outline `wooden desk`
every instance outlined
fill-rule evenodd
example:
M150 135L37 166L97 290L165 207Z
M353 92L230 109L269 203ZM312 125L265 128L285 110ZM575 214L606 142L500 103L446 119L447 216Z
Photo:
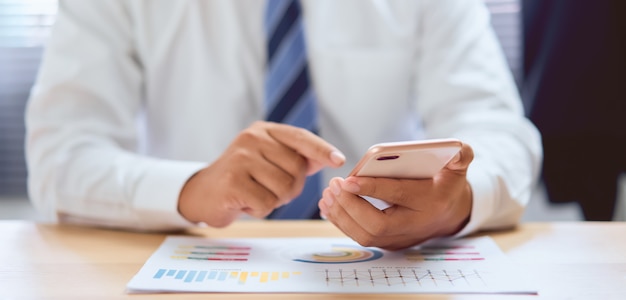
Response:
M165 235L126 232L61 225L38 224L21 221L0 221L0 299L67 299L71 298L92 299L207 299L438 299L626 299L626 223L527 223L512 231L489 233L513 261L520 262L533 273L539 285L539 295L356 295L334 294L210 294L165 294L129 295L125 293L125 285L163 241ZM310 237L343 236L331 224L321 221L277 222L243 221L224 229L195 228L189 232L209 237L274 237L305 236Z

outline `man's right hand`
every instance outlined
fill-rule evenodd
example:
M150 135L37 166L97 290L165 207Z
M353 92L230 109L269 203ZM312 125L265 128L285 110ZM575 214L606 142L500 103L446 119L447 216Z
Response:
M190 178L183 188L179 197L178 209L182 216L192 222L203 222L213 227L223 227L228 225L243 212L259 218L265 217L278 207L286 204L301 193L306 177L319 171L324 167L339 167L345 163L345 156L333 146L314 134L304 129L288 125L269 122L258 121L240 133L222 155L209 166L201 170Z

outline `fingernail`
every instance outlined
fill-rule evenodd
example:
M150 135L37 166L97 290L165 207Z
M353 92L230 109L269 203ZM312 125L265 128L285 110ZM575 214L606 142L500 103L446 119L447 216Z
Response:
M360 191L360 187L356 182L345 180L342 185L343 189L349 192L354 194L358 194Z
M332 206L334 202L334 198L331 196L327 197L324 197L322 200L324 205L328 208Z
M329 186L333 194L338 196L341 192L341 187L339 183L335 180L333 180L332 182L331 180L330 186Z
M318 206L320 210L320 217L325 220L327 219L327 213L326 215L327 208L325 203L324 202L323 198L321 199L323 200L318 203Z
M338 150L335 150L331 152L330 157L331 161L339 165L343 164L345 162L346 158L344 154Z

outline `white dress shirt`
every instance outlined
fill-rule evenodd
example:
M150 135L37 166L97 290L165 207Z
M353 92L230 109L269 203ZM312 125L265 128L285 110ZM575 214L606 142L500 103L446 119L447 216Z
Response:
M193 174L217 158L240 131L262 117L265 55L263 20L264 1L250 0L179 1L137 0L60 1L59 13L27 111L27 151L30 197L36 207L52 220L140 230L170 230L192 225L177 213L177 200L182 187ZM348 156L344 168L323 170L325 179L335 176L345 177L367 148L374 143L415 139L456 137L471 145L476 155L467 175L474 194L471 220L459 236L481 229L503 228L517 223L537 181L541 159L540 137L535 127L524 117L521 101L490 24L488 13L481 0L432 0L416 1L352 0L304 0L303 10L312 81L317 93L321 115L320 135Z

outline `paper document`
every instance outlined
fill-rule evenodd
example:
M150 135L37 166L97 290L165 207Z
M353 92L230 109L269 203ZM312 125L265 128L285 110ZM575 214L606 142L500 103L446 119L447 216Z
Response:
M516 293L535 294L537 290L527 285L529 281L519 277L519 271L507 259L493 240L487 237L461 239L442 242L433 242L401 251L386 251L376 248L365 248L347 238L268 238L218 239L169 236L127 285L129 292L230 292L245 293L249 292L342 293Z

